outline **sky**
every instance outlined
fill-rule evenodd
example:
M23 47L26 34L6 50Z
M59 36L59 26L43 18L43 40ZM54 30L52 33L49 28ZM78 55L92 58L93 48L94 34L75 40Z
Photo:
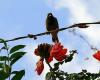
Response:
M100 4L99 6L100 1L98 0L0 0L0 38L9 39L10 39L21 36L25 36L28 34L35 34L43 32L47 31L46 30L45 25L45 21L46 17L49 12L52 12L55 17L57 17L59 24L60 28L69 26L76 23L83 22L91 22L100 21ZM87 43L85 42L77 36L74 35L67 30L63 31L58 34L60 42L64 45L64 47L68 49L68 50L77 49L77 50L79 54L75 55L73 60L72 61L72 62L65 64L62 66L60 66L60 69L65 71L69 73L79 72L83 69L87 69L90 72L98 72L98 71L100 68L100 62L99 62L92 57L92 53L93 55L95 52L91 50ZM40 76L39 77L35 71L36 65L37 60L38 62L39 57L35 56L34 53L34 49L38 47L36 46L41 43L48 43L52 44L52 40L50 35L47 35L43 36L37 37L37 40L31 39L25 39L8 43L11 47L18 44L25 44L26 46L24 50L25 51L28 53L22 58L13 66L13 70L18 70L25 69L26 74L25 75L22 80L44 80L45 76L45 75L49 70L48 66L45 63L45 67L44 70ZM89 25L92 26L86 29L78 29L77 27L76 32L78 33L85 37L87 41L89 41L90 44L96 47L100 50L100 35L99 37L100 31L100 25ZM85 61L84 59L89 56L89 60ZM52 65L55 61L51 63ZM74 64L74 68L73 66Z

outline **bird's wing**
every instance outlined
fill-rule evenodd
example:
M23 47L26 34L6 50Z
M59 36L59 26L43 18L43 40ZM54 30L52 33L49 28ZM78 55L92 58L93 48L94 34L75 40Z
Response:
M59 28L59 26L57 18L54 17L54 27L55 25L58 30Z

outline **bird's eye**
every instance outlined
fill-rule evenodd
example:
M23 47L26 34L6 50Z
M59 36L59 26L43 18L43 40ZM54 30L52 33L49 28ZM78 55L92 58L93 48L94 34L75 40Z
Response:
M48 16L52 16L52 13L48 13Z
M49 16L52 16L52 14L49 14Z

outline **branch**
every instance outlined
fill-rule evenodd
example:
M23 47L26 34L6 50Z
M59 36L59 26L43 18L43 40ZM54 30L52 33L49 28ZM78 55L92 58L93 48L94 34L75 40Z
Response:
M79 27L83 25L84 26L85 26L89 24L100 24L100 21L97 22L87 23L80 23L72 25L68 27L58 29L54 30L41 33L33 35L34 34L28 34L27 36L19 37L13 39L2 41L4 42L0 41L0 43L1 43L13 41L19 40L19 39L32 38L37 39L37 36L47 35L53 32L59 31L58 32L68 29L76 27L81 28L88 28L86 27Z

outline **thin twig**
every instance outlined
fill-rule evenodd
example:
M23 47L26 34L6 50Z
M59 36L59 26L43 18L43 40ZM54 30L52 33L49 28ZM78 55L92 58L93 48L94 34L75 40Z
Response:
M84 25L91 24L100 24L100 21L96 22L88 23L80 23L72 25L68 27L58 29L54 30L41 33L33 35L34 34L29 34L26 36L14 38L15 39L5 40L5 42L7 42L14 41L27 38L32 38L36 39L37 36L47 35L53 32L60 31L61 31L72 28L77 27L79 27L77 26L82 24L82 25L86 24ZM1 41L0 43L5 43Z
M45 60L48 65L50 69L50 71L53 71L53 69L47 59L45 59Z

